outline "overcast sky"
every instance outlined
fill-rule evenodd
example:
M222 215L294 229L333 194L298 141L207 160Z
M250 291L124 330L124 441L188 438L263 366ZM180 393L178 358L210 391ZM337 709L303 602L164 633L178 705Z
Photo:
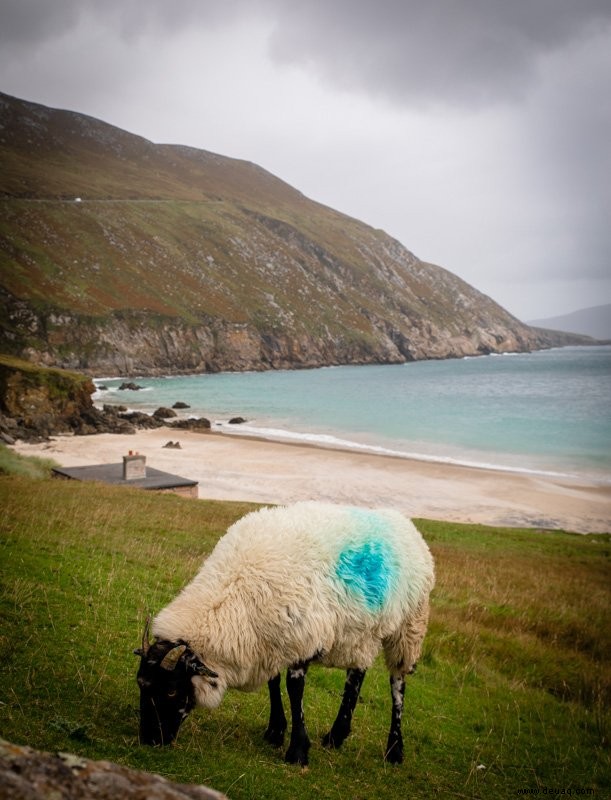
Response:
M611 302L611 0L0 0L0 91L52 106L86 113L158 142L181 143L256 162L310 197L387 231L422 259L442 265L492 297L524 321Z

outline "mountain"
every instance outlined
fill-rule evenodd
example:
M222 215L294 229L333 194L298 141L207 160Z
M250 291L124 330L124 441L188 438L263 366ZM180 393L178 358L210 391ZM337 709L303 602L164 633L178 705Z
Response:
M537 320L527 323L533 326L536 326L574 333L587 335L599 340L611 340L611 304L577 310L568 314L545 319Z
M150 374L298 367L353 363L399 363L410 360L526 350L579 341L576 337L531 329L446 269L423 262L389 235L311 200L255 164L188 147L157 144L87 116L46 107L0 94L0 350L42 364L107 375Z

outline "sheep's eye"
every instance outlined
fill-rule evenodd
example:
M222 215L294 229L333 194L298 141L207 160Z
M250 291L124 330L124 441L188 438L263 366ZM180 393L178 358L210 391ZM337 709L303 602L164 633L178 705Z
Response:
M175 689L171 690L170 690L167 692L167 696L170 698L176 697L177 693L177 690Z

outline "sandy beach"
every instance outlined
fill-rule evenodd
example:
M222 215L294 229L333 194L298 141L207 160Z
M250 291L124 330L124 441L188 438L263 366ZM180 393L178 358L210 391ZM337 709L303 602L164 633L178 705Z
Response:
M562 529L583 533L611 531L611 485L598 485L582 479L480 469L297 444L287 444L216 433L202 434L162 428L137 432L134 436L107 434L91 436L59 436L40 444L18 443L14 449L23 454L51 457L64 467L120 462L130 449L146 455L148 466L198 481L200 498L252 501L266 503L287 503L305 499L314 499L372 507L395 507L410 516L505 526ZM180 441L181 449L163 448L169 440Z

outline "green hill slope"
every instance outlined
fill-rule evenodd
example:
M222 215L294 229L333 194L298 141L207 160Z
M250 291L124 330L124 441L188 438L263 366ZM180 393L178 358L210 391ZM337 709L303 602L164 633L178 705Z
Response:
M0 94L0 349L47 364L106 374L181 372L230 369L256 369L348 363L388 362L531 349L560 343L554 335L525 326L485 296L443 268L422 262L389 235L312 201L257 165L186 147L156 144L78 113L55 110Z

